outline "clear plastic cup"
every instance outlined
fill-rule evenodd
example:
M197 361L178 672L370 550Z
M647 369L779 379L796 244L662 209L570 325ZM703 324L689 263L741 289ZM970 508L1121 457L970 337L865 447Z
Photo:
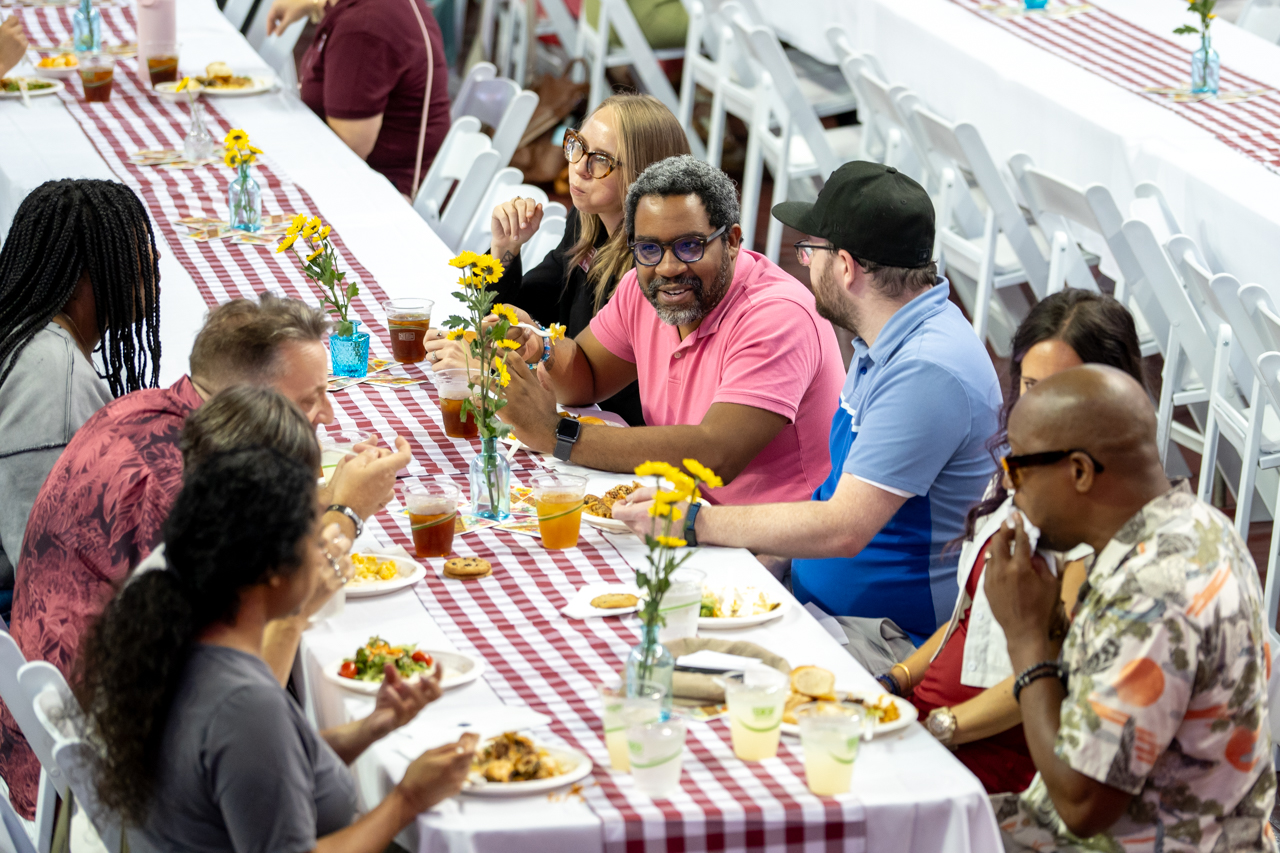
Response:
M85 102L109 102L113 84L115 60L111 54L90 52L79 55L78 71L81 78Z
M384 302L383 306L386 313L393 359L399 363L419 363L426 359L425 340L430 327L433 301L424 299L397 299Z
M697 569L681 568L673 573L671 583L660 605L660 612L665 618L665 625L660 627L658 637L661 643L696 636L705 578L705 573Z
M790 680L788 675L765 665L738 673L731 673L723 677L730 721L732 745L736 756L743 761L758 761L776 756L785 702L790 693Z
M443 370L433 371L433 380L439 392L443 424L446 436L457 438L476 438L479 434L478 422L474 412L469 413L464 421L462 417L462 403L473 396L473 391L469 386L468 370L460 368Z
M357 430L334 430L318 432L317 438L321 449L321 466L324 480L327 485L340 461L345 457L357 455L354 447L358 444L373 443L377 442L377 434L371 431Z
M795 712L799 725L803 750L807 784L812 793L823 796L845 793L850 790L852 771L865 728L866 710L856 703L845 701L819 701L800 706Z
M180 79L179 62L180 44L172 40L156 40L139 43L138 57L139 71L145 69L147 78L153 88L160 83L175 83Z
M451 483L432 482L410 487L406 490L405 501L409 514L416 556L425 558L446 557L451 553L460 496L460 489Z
M582 476L552 472L534 474L529 481L537 511L540 532L544 549L561 550L576 547L579 537L587 478Z
M631 771L637 790L655 799L664 799L679 791L683 752L686 736L686 728L683 721L674 718L668 720L634 724L626 729Z
M645 683L637 690L636 695L627 696L624 690L616 686L600 684L597 689L603 708L602 719L606 744L612 769L624 772L630 771L627 736L629 725L660 721L662 714L662 706L665 690L659 685Z

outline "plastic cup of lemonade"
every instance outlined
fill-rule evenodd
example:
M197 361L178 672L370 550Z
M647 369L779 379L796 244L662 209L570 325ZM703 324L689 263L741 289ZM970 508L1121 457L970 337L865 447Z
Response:
M655 799L668 798L679 790L686 731L685 722L676 718L631 724L626 730L631 772L637 790Z
M612 769L623 772L630 771L627 730L631 725L659 721L662 716L662 704L665 693L664 687L646 682L640 685L635 696L629 696L619 687L601 684L597 688L603 709L602 718L606 744Z
M356 455L355 444L376 444L377 434L370 431L358 430L335 430L318 433L318 440L321 450L321 464L324 481L328 484L338 464L344 457Z
M660 610L667 623L659 628L658 640L662 643L685 638L690 638L696 635L705 578L705 573L696 569L680 568L672 574L671 584L661 602Z
M478 422L474 411L467 414L464 421L462 409L463 402L472 397L473 393L468 384L468 370L459 368L445 370L433 371L433 377L439 393L443 424L446 436L466 439L478 437L479 433Z
M724 677L726 698L730 717L731 739L735 756L744 761L758 761L776 756L785 701L790 692L789 676L768 666L763 665L738 673L730 673Z
M449 483L431 482L406 489L405 501L408 508L416 556L425 558L450 556L460 495L458 487Z
M80 54L78 70L82 83L85 102L109 102L113 84L115 60L110 53L90 53Z
M393 358L396 362L406 364L423 362L426 358L425 341L430 325L433 302L425 299L397 299L384 302L383 306L387 316Z
M539 526L544 548L551 550L561 550L575 547L578 542L587 478L576 475L549 472L533 475L529 480L537 510Z
M865 728L866 713L863 707L853 702L817 701L798 707L795 712L799 725L803 750L807 784L812 793L824 797L850 791L852 771Z

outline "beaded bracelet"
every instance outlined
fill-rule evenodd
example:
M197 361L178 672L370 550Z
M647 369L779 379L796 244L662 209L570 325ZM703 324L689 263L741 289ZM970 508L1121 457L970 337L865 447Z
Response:
M1047 677L1056 677L1066 685L1065 675L1058 661L1042 661L1026 668L1015 680L1012 691L1015 703L1019 702L1021 691L1034 681Z
M882 684L888 692L895 696L901 696L900 687L894 678L887 672L876 677L876 680Z

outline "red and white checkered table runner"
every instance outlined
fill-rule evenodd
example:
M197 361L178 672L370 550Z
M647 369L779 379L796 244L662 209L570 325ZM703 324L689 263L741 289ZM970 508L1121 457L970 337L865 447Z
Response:
M426 610L460 650L484 657L487 682L507 704L525 705L551 716L553 736L590 755L599 767L582 794L603 822L607 851L752 849L859 850L866 846L862 804L815 797L806 790L801 756L784 742L775 761L746 764L733 757L727 723L690 724L681 795L657 803L635 792L628 777L610 775L594 685L618 670L639 637L635 619L568 620L558 612L578 586L594 581L630 581L634 574L619 553L598 531L584 525L579 548L551 553L534 538L488 529L454 539L457 553L482 557L494 564L494 576L475 582L447 581L432 571L416 591ZM133 61L118 62L113 93L108 103L84 103L73 79L61 99L114 173L142 197L167 245L194 280L208 306L270 288L315 303L317 298L293 260L270 249L223 240L196 242L181 236L173 221L185 216L227 217L226 188L232 173L220 165L186 171L133 165L128 156L140 149L181 148L189 118L187 105L158 99L140 84ZM434 389L427 383L399 390L354 385L333 396L339 424L407 438L415 458L410 481L446 477L462 483L476 446L444 435ZM371 334L373 355L389 357L379 303L387 296L334 230L331 236L341 264L362 286L353 308ZM260 157L254 173L262 187L264 213L322 213L306 193L278 167L269 152ZM64 7L20 10L33 44L57 44L70 35L69 13ZM135 40L132 9L103 8L104 35L109 43ZM411 547L407 517L384 512L370 522L383 538ZM230 127L214 102L204 101L211 132L220 139ZM532 472L535 464L523 453L513 462L517 478Z
M1108 11L1096 7L1087 12L1059 18L1037 15L1002 17L989 9L993 0L955 0L951 1L1013 34L1142 97L1152 100L1215 135L1225 144L1280 174L1280 94L1273 89L1264 94L1234 103L1219 103L1212 100L1181 104L1166 96L1144 91L1147 87L1168 88L1189 87L1191 50L1168 38L1153 34ZM1220 78L1221 92L1270 87L1231 69L1225 56ZM1006 6L1022 6L1021 2L1002 0Z

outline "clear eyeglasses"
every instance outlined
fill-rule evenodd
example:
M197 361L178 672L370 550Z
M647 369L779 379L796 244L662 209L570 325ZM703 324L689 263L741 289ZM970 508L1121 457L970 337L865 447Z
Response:
M727 226L721 226L708 236L688 235L667 243L652 241L632 241L629 245L632 250L636 263L645 266L655 266L662 262L666 249L670 248L677 260L687 264L698 262L703 258L706 245L723 235Z

